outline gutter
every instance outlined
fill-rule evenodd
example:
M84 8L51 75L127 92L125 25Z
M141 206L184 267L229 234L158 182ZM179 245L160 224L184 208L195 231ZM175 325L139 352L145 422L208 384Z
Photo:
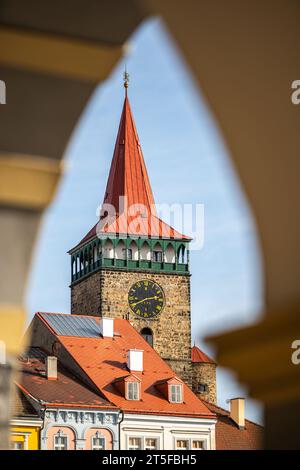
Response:
M121 420L118 421L119 428L118 429L118 434L119 446L119 450L121 450L121 423L123 422L124 418L124 411L122 410L120 410L119 417L120 419L120 415L122 416Z

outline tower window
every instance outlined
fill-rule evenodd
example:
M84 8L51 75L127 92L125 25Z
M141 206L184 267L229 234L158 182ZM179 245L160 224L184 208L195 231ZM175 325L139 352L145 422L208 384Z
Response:
M153 333L151 329L146 327L147 328L143 328L140 333L145 340L153 347Z
M152 254L152 261L157 262L162 262L162 251L153 251Z
M126 254L128 260L132 260L132 250L130 247L129 249L123 248L122 251L122 255L123 259L126 259Z
M207 384L201 383L199 383L197 389L198 389L198 393L203 393L208 391L208 387Z
M171 384L170 386L169 384L169 398L170 402L175 403L182 403L182 385L178 384L178 385Z

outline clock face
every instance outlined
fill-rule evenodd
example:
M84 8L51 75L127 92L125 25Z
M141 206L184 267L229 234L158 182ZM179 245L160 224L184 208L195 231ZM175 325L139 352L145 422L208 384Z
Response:
M164 306L165 299L163 290L157 283L150 280L142 280L132 285L129 291L128 296L128 302L131 309L135 314L143 318L152 318L160 314Z

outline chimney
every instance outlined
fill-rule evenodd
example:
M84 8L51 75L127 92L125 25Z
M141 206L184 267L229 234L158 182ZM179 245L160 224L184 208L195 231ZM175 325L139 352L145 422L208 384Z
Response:
M48 380L57 380L57 357L53 356L47 356L46 361L46 376Z
M243 398L234 398L229 400L230 404L230 417L237 425L240 429L244 429L245 427L245 399Z
M144 372L143 371L143 350L131 349L128 351L127 358L127 366L130 371Z
M108 337L112 338L114 335L114 320L111 318L106 317L102 317L100 321L100 331L103 338L108 338Z

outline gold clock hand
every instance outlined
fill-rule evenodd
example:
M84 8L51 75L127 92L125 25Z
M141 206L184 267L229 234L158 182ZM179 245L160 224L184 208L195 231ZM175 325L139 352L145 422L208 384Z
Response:
M145 298L137 302L132 304L133 308L134 307L139 304L147 300L158 299L158 296L155 296L151 297Z

